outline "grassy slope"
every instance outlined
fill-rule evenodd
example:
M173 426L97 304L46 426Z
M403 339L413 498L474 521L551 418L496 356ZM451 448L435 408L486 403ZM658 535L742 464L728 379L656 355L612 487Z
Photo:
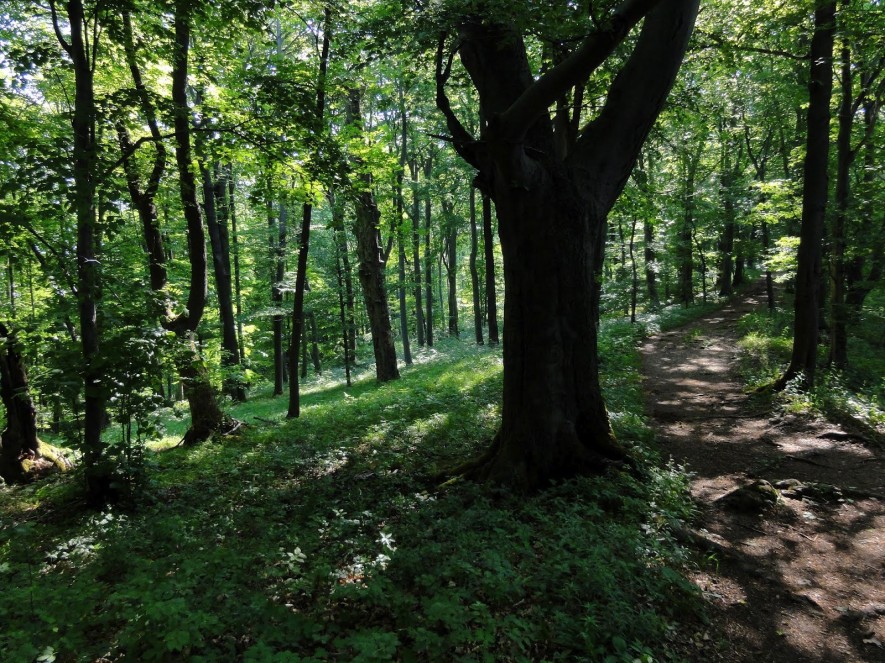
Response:
M656 469L643 419L636 343L640 330L625 323L607 323L601 341L607 399L619 437L649 462L649 475L641 483L624 476L571 481L526 499L459 483L437 490L433 472L479 451L492 435L499 419L501 361L499 351L451 343L405 372L402 380L381 386L365 378L349 389L325 381L308 390L300 420L284 421L284 401L260 396L232 413L250 424L240 436L190 449L172 449L148 453L150 483L136 511L95 513L81 507L73 478L62 478L0 493L0 576L2 582L0 650L4 661L119 659L145 661L478 660L538 660L647 661L673 658L668 641L676 622L694 611L697 602L689 587L671 567L681 562L680 551L666 534L669 523L689 515L685 477L672 468Z

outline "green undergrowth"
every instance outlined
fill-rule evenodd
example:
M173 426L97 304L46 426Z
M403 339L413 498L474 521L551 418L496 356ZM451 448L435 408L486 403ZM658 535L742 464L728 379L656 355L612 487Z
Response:
M776 401L785 411L797 413L817 411L832 420L858 426L881 441L885 439L885 337L876 337L873 325L878 313L874 310L864 315L849 337L848 350L849 366L843 371L819 370L814 388L810 391L802 391L797 384L787 386L783 393L776 395ZM740 369L749 388L754 389L763 388L773 383L783 372L789 363L792 346L792 312L780 308L773 311L756 311L743 316L738 325L741 350ZM818 364L825 366L827 349L823 344L819 349Z
M83 508L75 478L65 477L0 493L0 576L2 583L0 650L6 662L57 661L564 661L643 662L676 660L670 641L682 621L696 619L697 597L675 569L685 560L667 531L690 514L686 476L673 467L657 468L644 422L636 348L641 328L622 322L603 323L600 345L607 398L618 437L646 462L646 476L640 481L626 475L572 480L527 498L464 483L438 488L434 472L483 450L500 419L501 351L452 343L436 354L424 353L399 381L382 385L366 378L347 388L328 379L306 389L301 419L284 420L285 400L258 396L232 413L248 424L238 436L192 448L148 452L148 483L135 509L94 512Z

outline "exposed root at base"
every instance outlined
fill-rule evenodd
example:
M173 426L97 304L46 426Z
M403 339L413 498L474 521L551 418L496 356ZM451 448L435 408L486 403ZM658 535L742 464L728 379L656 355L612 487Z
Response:
M499 432L482 454L436 476L438 486L446 486L462 480L479 483L506 486L521 492L529 493L546 488L554 481L583 476L602 475L612 470L626 469L633 475L642 474L636 459L616 443L600 445L600 451L591 450L577 444L573 445L567 461L561 459L552 466L533 462L516 454L512 448L504 449Z
M193 446L211 439L217 434L223 437L235 435L247 424L240 420L225 416L221 424L217 429L207 428L198 428L191 427L175 447L183 447Z

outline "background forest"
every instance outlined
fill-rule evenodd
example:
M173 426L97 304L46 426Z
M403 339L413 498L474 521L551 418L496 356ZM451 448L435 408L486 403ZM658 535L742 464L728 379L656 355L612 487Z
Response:
M674 569L686 561L671 532L692 515L683 470L661 462L645 422L636 348L642 337L706 312L746 286L764 281L769 309L742 322L748 385L780 390L785 408L820 408L876 431L885 423L885 183L882 176L885 19L878 0L846 0L838 4L704 1L675 82L607 213L592 297L598 332L578 330L575 346L591 348L612 429L635 471L571 479L558 472L527 474L511 486L446 480L457 475L494 480L502 467L462 465L502 436L502 364L532 337L506 329L505 301L515 309L527 288L499 242L507 233L500 193L468 154L466 136L493 136L492 90L455 27L467 19L511 26L536 80L561 65L589 34L609 30L614 3L402 2L51 0L47 3L10 0L0 10L0 357L2 401L0 576L3 660L573 660L652 661L685 656L681 629L702 629L694 590ZM627 29L592 73L544 108L566 153L605 111L640 37ZM823 61L832 87L814 118L815 66ZM539 231L519 241L519 251L534 252L552 234ZM830 56L814 51L825 32L833 39ZM825 179L809 180L814 157ZM822 226L808 235L814 209Z

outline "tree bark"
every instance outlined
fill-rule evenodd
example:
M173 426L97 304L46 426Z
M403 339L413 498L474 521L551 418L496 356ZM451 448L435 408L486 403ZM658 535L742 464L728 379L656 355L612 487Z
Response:
M369 173L361 172L354 183L355 193L354 202L356 215L354 230L357 245L358 273L373 344L377 380L383 382L398 379L400 375L398 369L387 294L385 271L386 258L381 244L380 225L380 215L372 189L372 179ZM350 121L362 127L359 90L351 89L349 96L348 114Z
M312 215L312 203L306 202L303 207L301 232L299 236L299 248L293 304L290 358L289 404L287 417L294 418L300 416L300 388L296 364L304 328L304 295L306 287L306 276ZM317 85L316 108L314 118L314 132L318 137L323 131L326 94L326 75L328 66L331 40L331 7L327 5L324 12L323 35Z
M182 351L177 353L177 368L184 384L184 391L190 407L192 424L182 440L186 444L197 443L228 427L230 420L221 410L206 367L193 338L205 309L208 290L207 266L208 261L202 217L197 199L195 178L192 169L190 113L187 100L188 56L190 41L190 3L186 0L176 0L174 8L174 42L171 92L172 96L176 163L178 171L179 192L188 233L188 257L190 265L190 282L186 309L164 323L164 327L174 332L182 342Z
M233 308L233 293L231 275L229 229L228 228L227 181L223 178L214 180L207 164L201 163L201 170L203 181L204 209L212 253L214 276L222 334L222 366L230 371L239 366L239 349L236 332L236 325ZM224 391L237 402L244 402L246 398L245 390L238 377L226 376L224 383Z
M808 388L814 386L819 328L819 291L821 275L822 239L828 195L828 174L830 103L832 92L835 4L832 0L825 0L817 5L814 16L815 29L810 51L811 71L809 82L809 104L807 118L807 141L804 169L802 215L796 284L793 345L790 363L783 375L773 385L775 390L781 390L795 378L800 377L803 387Z
M407 160L407 117L403 92L401 86L399 91L401 122L401 137L399 167L397 173L395 197L396 222L395 229L397 241L398 261L398 280L397 289L399 305L400 331L403 349L403 357L406 365L412 365L412 361L409 331L406 292L406 242L403 216L405 207L403 193L404 172Z
M475 337L476 342L479 346L484 344L480 285L477 263L478 247L478 238L476 214L476 187L471 185L469 198L470 228L470 240L469 267L471 279L473 306Z
M0 435L0 476L8 483L24 481L28 478L27 464L40 456L40 449L36 425L36 410L30 395L26 370L18 346L16 337L10 333L4 324L0 323L0 383L0 395L5 411L6 426Z
M492 224L492 201L489 195L483 192L482 197L483 231L484 251L486 310L486 315L488 322L488 340L490 346L499 344L498 311L496 285L496 274L494 248L494 236Z
M228 192L228 205L231 228L232 251L234 272L234 287L236 322L236 331L239 360L240 364L245 364L246 358L245 353L242 316L242 300L241 277L239 246L239 237L237 223L235 191L236 187L232 165L228 163L227 170Z
M443 205L445 220L447 226L444 237L444 248L442 257L446 272L448 316L448 333L456 338L460 338L459 325L457 287L457 232L451 207L444 200Z
M61 33L54 1L50 3L54 27L59 43L73 61L75 92L72 120L73 144L74 206L77 220L77 293L84 380L84 434L82 446L88 500L97 504L108 500L111 480L111 469L104 460L105 451L101 437L105 411L105 398L101 371L96 365L99 349L98 306L100 275L97 247L96 192L97 164L96 113L94 79L96 44L88 45L84 30L88 28L82 0L69 0L66 5L70 33L68 42Z
M421 223L420 212L420 199L418 191L418 182L419 172L417 160L413 159L410 163L410 167L413 187L412 211L411 215L412 243L413 285L416 313L416 334L419 347L423 347L425 343L425 323L424 308L422 300L422 278L420 254L420 227Z
M606 216L626 183L642 144L666 97L682 59L698 4L689 0L662 0L647 16L634 51L611 86L605 106L564 159L556 160L552 123L545 109L575 84L583 81L623 37L620 33L650 9L646 6L635 20L626 5L616 33L592 34L563 68L556 67L534 82L523 40L508 26L468 21L460 28L461 60L478 89L483 112L490 120L479 142L471 141L443 97L449 68L443 66L441 48L437 60L437 104L445 115L459 153L480 170L480 179L496 202L507 296L505 300L504 387L501 427L486 457L464 469L469 476L530 490L542 487L554 480L601 470L617 462L630 462L627 453L614 441L599 383L594 294L604 251ZM598 40L606 41L602 54L596 50Z
M288 209L283 201L279 201L278 215L273 213L272 203L268 203L268 224L270 228L270 235L269 239L273 261L271 284L271 300L274 313L272 320L273 349L274 361L274 396L283 395L286 376L286 366L284 354L284 318L282 311L284 299L282 285L285 273Z
M433 328L434 327L432 273L433 257L431 251L431 222L432 218L431 209L432 204L429 192L425 195L424 214L425 279L426 323L426 340L429 347L433 347ZM428 157L424 160L423 169L425 182L429 181L432 171L432 158Z
M694 293L693 276L694 270L693 243L696 175L705 143L701 139L696 149L691 153L682 154L682 168L683 190L682 195L683 217L679 230L677 248L679 281L678 282L679 300L685 307L694 302Z

